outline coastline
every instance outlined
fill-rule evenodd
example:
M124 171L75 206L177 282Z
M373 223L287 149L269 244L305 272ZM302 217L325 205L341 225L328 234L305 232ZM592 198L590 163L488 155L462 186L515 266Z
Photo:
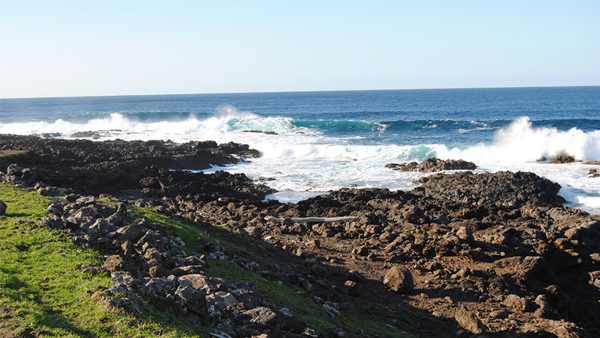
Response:
M211 174L182 172L171 169L204 168L238 162L261 155L247 146L233 143L218 145L214 142L173 143L160 141L90 141L42 139L30 136L0 135L0 170L6 171L5 181L50 196L74 193L101 196L175 219L185 219L201 229L224 229L227 238L244 250L233 253L227 248L209 245L201 249L211 259L224 260L271 282L280 282L297 288L326 312L327 320L351 336L360 334L342 318L346 315L364 312L363 303L383 305L377 312L389 326L421 336L468 335L485 332L504 336L519 335L594 336L600 332L600 291L600 222L597 216L563 206L559 185L531 173L440 173L421 178L419 186L409 191L390 191L386 189L343 189L292 204L263 200L273 190L240 174L215 173ZM123 270L133 275L138 282L132 284L133 294L148 290L147 283L180 278L166 262L160 265L160 273L151 272L150 258L139 256L145 263L135 268L126 268L127 257L120 244L108 250L126 262L111 272ZM118 211L92 203L82 203L66 208L79 200L55 201L57 212L45 223L70 234L87 233L90 220L70 222L68 216L88 205L115 215ZM246 304L240 308L223 309L213 324L237 334L235 326L226 326L240 313L258 308ZM310 325L279 327L271 321L260 327L259 333L274 331L300 335ZM339 217L354 216L359 220L308 224L292 220L298 217ZM80 240L93 247L112 235L108 233ZM268 215L283 218L281 223L264 220ZM192 273L210 277L210 270L200 269ZM217 290L203 289L208 300ZM256 257L268 264L251 264ZM243 330L258 330L244 323ZM273 314L281 316L280 309L270 309ZM110 223L106 214L93 220L105 219ZM209 315L200 310L199 317Z

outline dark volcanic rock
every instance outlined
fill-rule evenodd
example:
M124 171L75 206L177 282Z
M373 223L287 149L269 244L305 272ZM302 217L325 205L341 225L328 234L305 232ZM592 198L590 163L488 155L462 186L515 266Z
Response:
M451 175L439 174L422 178L418 181L422 185L415 190L423 195L434 199L443 204L460 204L470 208L476 206L517 207L528 203L540 206L560 206L566 201L558 195L560 185L549 180L527 172L499 172L488 174L474 174L470 172L462 172Z
M213 200L223 196L240 199L262 200L268 194L275 191L263 185L255 184L247 177L243 174L232 174L221 171L211 174L196 173L183 171L166 171L162 170L157 177L141 179L145 183L156 180L161 187L161 195L164 195L173 197L179 195L183 196L188 195L194 196L194 199L204 201Z
M158 175L160 169L203 169L215 165L222 165L239 162L239 158L248 158L260 156L259 152L241 144L231 143L218 145L214 141L179 143L167 141L125 141L119 140L99 142L82 140L47 139L31 136L0 135L0 150L15 150L20 152L12 156L0 157L0 169L7 169L7 176L12 181L29 185L38 180L53 186L72 188L85 193L109 193L124 189L138 188L141 179ZM30 170L21 168L35 168ZM19 164L10 167L14 163Z
M404 164L390 163L385 165L385 167L390 169L404 171L431 172L436 172L446 170L473 170L477 168L477 167L474 163L462 160L442 160L434 158L424 160L420 163L414 162Z

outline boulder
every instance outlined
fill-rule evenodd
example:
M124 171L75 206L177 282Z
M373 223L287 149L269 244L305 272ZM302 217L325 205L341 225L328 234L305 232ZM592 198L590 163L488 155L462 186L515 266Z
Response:
M389 289L395 292L402 293L406 293L411 291L414 288L412 274L406 269L399 266L395 266L390 268L384 277L383 282Z
M204 292L198 289L188 286L180 285L175 292L175 297L177 305L185 312L192 312L197 314L201 316L207 316L207 306Z
M174 299L174 295L176 288L176 283L173 281L166 278L151 278L143 287L141 291L148 296L156 301L166 303L171 303Z
M271 327L277 324L277 314L270 309L266 307L256 307L256 308L249 310L243 312L243 316L248 319L251 324L259 329L263 329L266 328Z
M2 201L0 201L0 216L5 215L7 210L7 205Z
M123 258L119 255L110 255L106 260L103 265L103 266L107 271L112 272L118 271L120 270L124 270L125 266L125 262Z
M479 334L483 332L484 328L483 324L474 312L463 309L459 309L455 314L455 319L458 324L463 328L468 331L474 334Z
M529 310L530 306L530 305L529 301L525 298L514 294L511 294L507 296L503 302L504 305L508 308L514 312L525 312Z
M404 171L431 172L436 172L446 170L474 170L478 167L474 163L462 160L442 160L435 158L431 158L425 160L420 163L414 162L404 164L390 163L385 165L385 167L390 169Z
M178 281L180 285L188 285L193 287L197 289L201 289L205 287L207 284L207 277L201 274L189 274L187 275L179 276Z

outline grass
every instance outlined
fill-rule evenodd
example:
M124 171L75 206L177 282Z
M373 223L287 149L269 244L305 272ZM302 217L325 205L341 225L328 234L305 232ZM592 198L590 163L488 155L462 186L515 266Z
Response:
M111 278L105 273L94 273L82 272L81 265L101 265L99 253L91 249L84 249L74 244L70 238L59 231L35 226L34 222L46 214L47 199L34 192L30 192L5 184L0 184L0 199L8 205L6 217L0 217L0 337L12 337L36 335L66 337L205 337L208 331L208 327L194 326L184 322L171 313L151 309L141 318L137 319L129 315L110 311L101 304L92 300L90 295L99 288L108 286Z
M76 246L70 237L57 230L35 226L35 222L45 215L49 200L37 194L5 184L0 184L0 199L8 205L6 217L0 217L0 337L14 337L36 335L66 337L206 337L210 329L204 326L191 325L169 311L160 311L149 306L142 317L137 319L127 314L111 311L90 297L93 292L110 284L109 274L85 272L79 267L87 265L99 265L103 262L97 251ZM346 327L358 335L393 337L407 337L404 332L385 325L390 322L377 309L376 304L361 304L356 313L344 313L335 320L329 318L322 307L314 301L303 291L295 286L268 280L229 261L209 260L209 276L219 277L231 282L246 280L254 283L267 304L273 308L288 307L298 318L319 331L328 332L337 327ZM169 232L182 238L191 250L200 251L202 242L219 242L236 255L259 262L264 268L276 264L265 256L227 239L231 236L225 228L216 227L209 233L194 223L166 216L148 208L131 207L138 216L161 225ZM114 203L108 199L103 203Z
M367 303L357 304L357 311L353 313L343 313L335 320L329 318L322 306L318 304L302 290L295 286L266 279L258 274L249 271L230 261L210 259L208 267L208 274L213 277L220 277L229 282L248 281L253 282L266 304L275 309L286 307L290 309L298 319L302 320L312 328L327 333L336 328L343 327L349 328L354 334L384 337L409 337L409 334L396 328L388 326L391 321L384 316L379 304ZM218 226L213 227L210 233L201 229L197 224L185 220L173 218L157 212L150 208L133 207L132 210L140 217L146 218L150 222L162 225L165 230L172 235L177 235L185 241L187 247L195 251L200 251L202 242L217 242L226 247L229 252L241 257L258 262L263 267L275 266L278 262L273 262L255 252L251 252L236 243L229 241L226 227Z

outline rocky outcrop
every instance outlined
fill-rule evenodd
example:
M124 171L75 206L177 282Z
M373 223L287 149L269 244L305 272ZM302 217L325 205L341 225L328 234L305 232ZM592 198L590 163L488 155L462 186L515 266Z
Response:
M541 335L545 332L600 332L600 288L600 274L600 220L580 210L562 207L564 200L558 195L559 185L531 173L500 172L479 174L460 172L452 174L437 174L422 178L412 191L390 191L386 189L343 189L289 205L271 201L212 201L195 204L183 200L165 199L161 201L166 212L199 221L226 224L236 231L251 237L248 227L269 243L300 257L321 259L326 271L342 267L360 274L363 279L380 281L382 290L388 290L408 301L413 307L429 311L435 316L454 319L458 326L471 333L492 332L516 335L534 332ZM383 297L371 289L366 291L354 278L339 281L339 288L360 297ZM285 222L286 218L356 216L358 220L344 222L312 223ZM306 277L313 276L322 269L312 266L304 272ZM265 215L283 218L283 222L265 221ZM531 323L526 328L519 325L519 321ZM306 278L312 285L316 280Z
M352 312L354 305L348 299L382 304L387 317L423 328L428 326L430 336L448 336L447 325L460 335L485 334L504 336L546 336L583 337L600 335L600 219L579 210L563 207L564 200L558 195L559 185L532 173L506 172L475 174L470 172L442 173L421 178L412 191L392 191L385 189L341 189L294 204L261 200L268 189L255 185L243 175L186 173L158 167L139 175L128 187L137 189L143 199L130 202L157 210L168 216L185 218L203 226L218 225L226 228L247 252L269 254L278 267L261 275L284 283L290 283L312 297L330 319L344 318L344 312ZM94 295L109 306L136 313L144 310L138 298L151 299L152 304L175 311L191 321L206 320L235 337L259 333L318 334L295 321L289 310L268 308L250 282L232 284L213 279L205 271L209 261L199 253L186 252L183 240L168 235L158 226L142 220L133 220L126 204L102 205L90 196L77 196L50 183L41 184L46 171L8 165L2 180L38 189L43 194L65 193L65 200L50 205L44 224L70 233L78 243L96 247L107 255L103 268L111 273L113 286ZM257 262L234 258L222 245L210 244L203 253L212 259L229 259L250 271L262 271ZM293 219L305 217L330 217L354 216L346 221L317 223L297 222ZM69 182L70 169L54 174L62 177L56 182ZM79 184L76 178L68 187L76 188Z
M223 197L245 200L263 200L267 194L275 192L266 186L255 183L243 174L231 174L226 172L220 171L213 174L207 174L184 171L172 171L160 170L158 175L145 177L139 180L139 185L145 196L152 197L159 197L166 196L170 197L181 196L192 196L193 199L199 201L208 201Z
M423 161L419 163L415 162L405 163L400 164L396 163L390 163L385 165L385 167L390 169L402 171L431 172L437 172L447 170L474 170L478 167L474 163L462 160L443 160L435 158L431 158Z
M80 140L47 139L31 136L0 135L0 150L10 150L16 153L11 156L0 157L0 169L6 169L9 177L20 171L17 182L28 186L40 181L48 185L74 189L84 193L113 193L117 190L138 188L140 179L159 175L159 170L182 169L204 169L214 165L237 163L240 159L256 157L260 155L258 151L251 149L246 145L234 143L220 144L210 141L200 142L176 143L168 141L124 141L120 140L99 142ZM27 172L21 172L18 168L32 168ZM6 168L12 164L16 164L15 168Z
M111 274L111 287L96 292L92 297L110 308L142 316L146 305L141 299L150 300L152 306L163 309L168 308L192 323L209 321L222 332L235 336L248 336L278 332L280 336L294 335L288 332L274 311L265 306L251 283L246 281L235 284L230 284L206 275L207 261L205 256L187 252L183 239L167 235L160 225L150 223L143 219L130 220L135 215L127 211L126 203L118 203L114 205L99 203L94 197L71 194L65 197L65 202L57 201L50 206L48 216L41 220L40 224L64 231L72 236L76 242L84 246L90 246L109 254L101 267ZM214 246L210 255L225 257L223 246ZM297 331L307 327L297 320Z

